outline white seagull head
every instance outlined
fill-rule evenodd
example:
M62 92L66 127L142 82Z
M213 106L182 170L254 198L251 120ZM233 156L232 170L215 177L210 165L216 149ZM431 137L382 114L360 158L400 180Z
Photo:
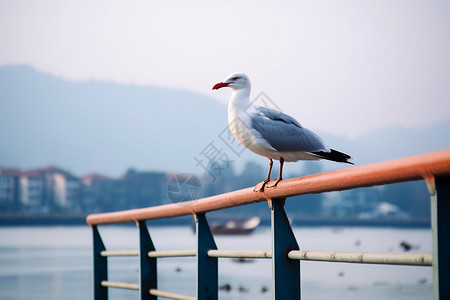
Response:
M251 86L250 81L247 75L243 73L233 73L229 75L228 75L225 80L214 85L212 89L214 90L219 89L225 87L229 87L236 91L237 90L245 89L250 90Z

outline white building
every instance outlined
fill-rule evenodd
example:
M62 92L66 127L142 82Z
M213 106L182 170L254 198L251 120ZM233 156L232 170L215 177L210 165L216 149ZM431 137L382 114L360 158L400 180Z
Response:
M22 205L32 208L42 207L45 202L45 184L44 177L37 171L30 171L28 172L24 172L20 177L20 201Z
M77 199L79 195L80 187L80 181L76 178L66 173L61 172L57 172L52 174L52 182L53 202L57 205L62 208L75 208L77 204Z

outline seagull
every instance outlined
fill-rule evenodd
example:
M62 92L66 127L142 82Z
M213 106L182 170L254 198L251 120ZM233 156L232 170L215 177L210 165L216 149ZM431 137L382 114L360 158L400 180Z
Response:
M279 160L280 164L279 174L274 184L268 188L275 187L282 179L283 162L294 162L300 160L317 160L324 159L344 163L353 164L351 161L351 156L333 149L326 145L320 137L313 132L303 126L294 118L279 111L263 107L257 106L250 100L251 84L248 76L243 73L233 73L227 76L225 80L214 85L212 89L215 90L226 87L230 87L233 91L229 101L228 110L228 122L230 130L238 142L246 148L257 154L265 157L269 159L269 170L266 178L262 183L260 191L264 189L265 185L269 182L273 164L273 160Z

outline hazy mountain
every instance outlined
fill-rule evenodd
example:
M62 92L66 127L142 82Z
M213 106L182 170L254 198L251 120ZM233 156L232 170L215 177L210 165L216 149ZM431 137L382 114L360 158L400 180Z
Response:
M439 122L428 127L424 128L407 128L399 126L397 127L384 128L364 135L354 139L347 139L325 134L322 135L330 145L342 145L341 149L350 153L356 158L355 163L358 165L410 156L445 149L450 149L450 119L449 121Z
M212 143L223 154L227 154L230 161L235 161L235 169L240 170L239 166L244 165L247 158L266 164L266 160L250 153L235 155L219 137L227 125L226 106L212 98L184 90L178 90L149 86L122 85L102 82L71 82L21 66L2 66L0 70L0 166L8 167L31 168L56 165L80 175L93 171L115 176L122 174L130 167L147 170L160 170L174 172L191 172L202 174L204 170L194 159ZM450 148L450 120L425 128L386 128L354 139L350 139L319 133L328 144L357 158L357 165L442 149ZM300 164L287 164L288 171L302 169ZM325 169L342 167L335 163L322 163ZM209 91L210 87L205 87L205 91Z
M150 86L145 87L99 82L69 82L56 77L40 73L28 67L18 66L0 67L0 165L27 168L39 167L53 164L69 169L78 174L96 171L114 175L122 174L129 166L143 169L180 171L193 169L196 165L193 157L203 150L226 126L226 106L211 98L188 91L168 89Z

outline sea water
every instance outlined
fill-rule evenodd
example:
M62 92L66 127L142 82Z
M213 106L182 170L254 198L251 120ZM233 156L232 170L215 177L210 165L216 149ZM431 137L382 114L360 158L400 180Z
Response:
M64 227L0 227L0 300L34 299L38 300L61 299L93 299L92 250L91 229L87 226ZM303 262L301 264L301 279L302 299L418 299L432 299L432 267L391 266L317 262ZM324 227L293 228L301 250L331 251L384 252L388 253L403 252L400 242L406 242L413 247L410 252L431 253L431 230L419 229ZM219 286L229 285L230 290L220 290L219 299L272 299L271 260L258 259L239 262L230 259L219 259ZM195 257L178 258L158 258L158 289L191 295L195 295ZM157 250L195 249L195 235L191 227L152 227L149 222L149 230ZM218 249L271 249L270 227L260 227L250 236L215 236ZM138 246L138 232L135 226L100 226L100 233L108 250L136 250ZM138 283L138 261L136 257L117 257L108 259L109 267L108 280ZM112 288L108 291L111 299L138 299L138 292Z

